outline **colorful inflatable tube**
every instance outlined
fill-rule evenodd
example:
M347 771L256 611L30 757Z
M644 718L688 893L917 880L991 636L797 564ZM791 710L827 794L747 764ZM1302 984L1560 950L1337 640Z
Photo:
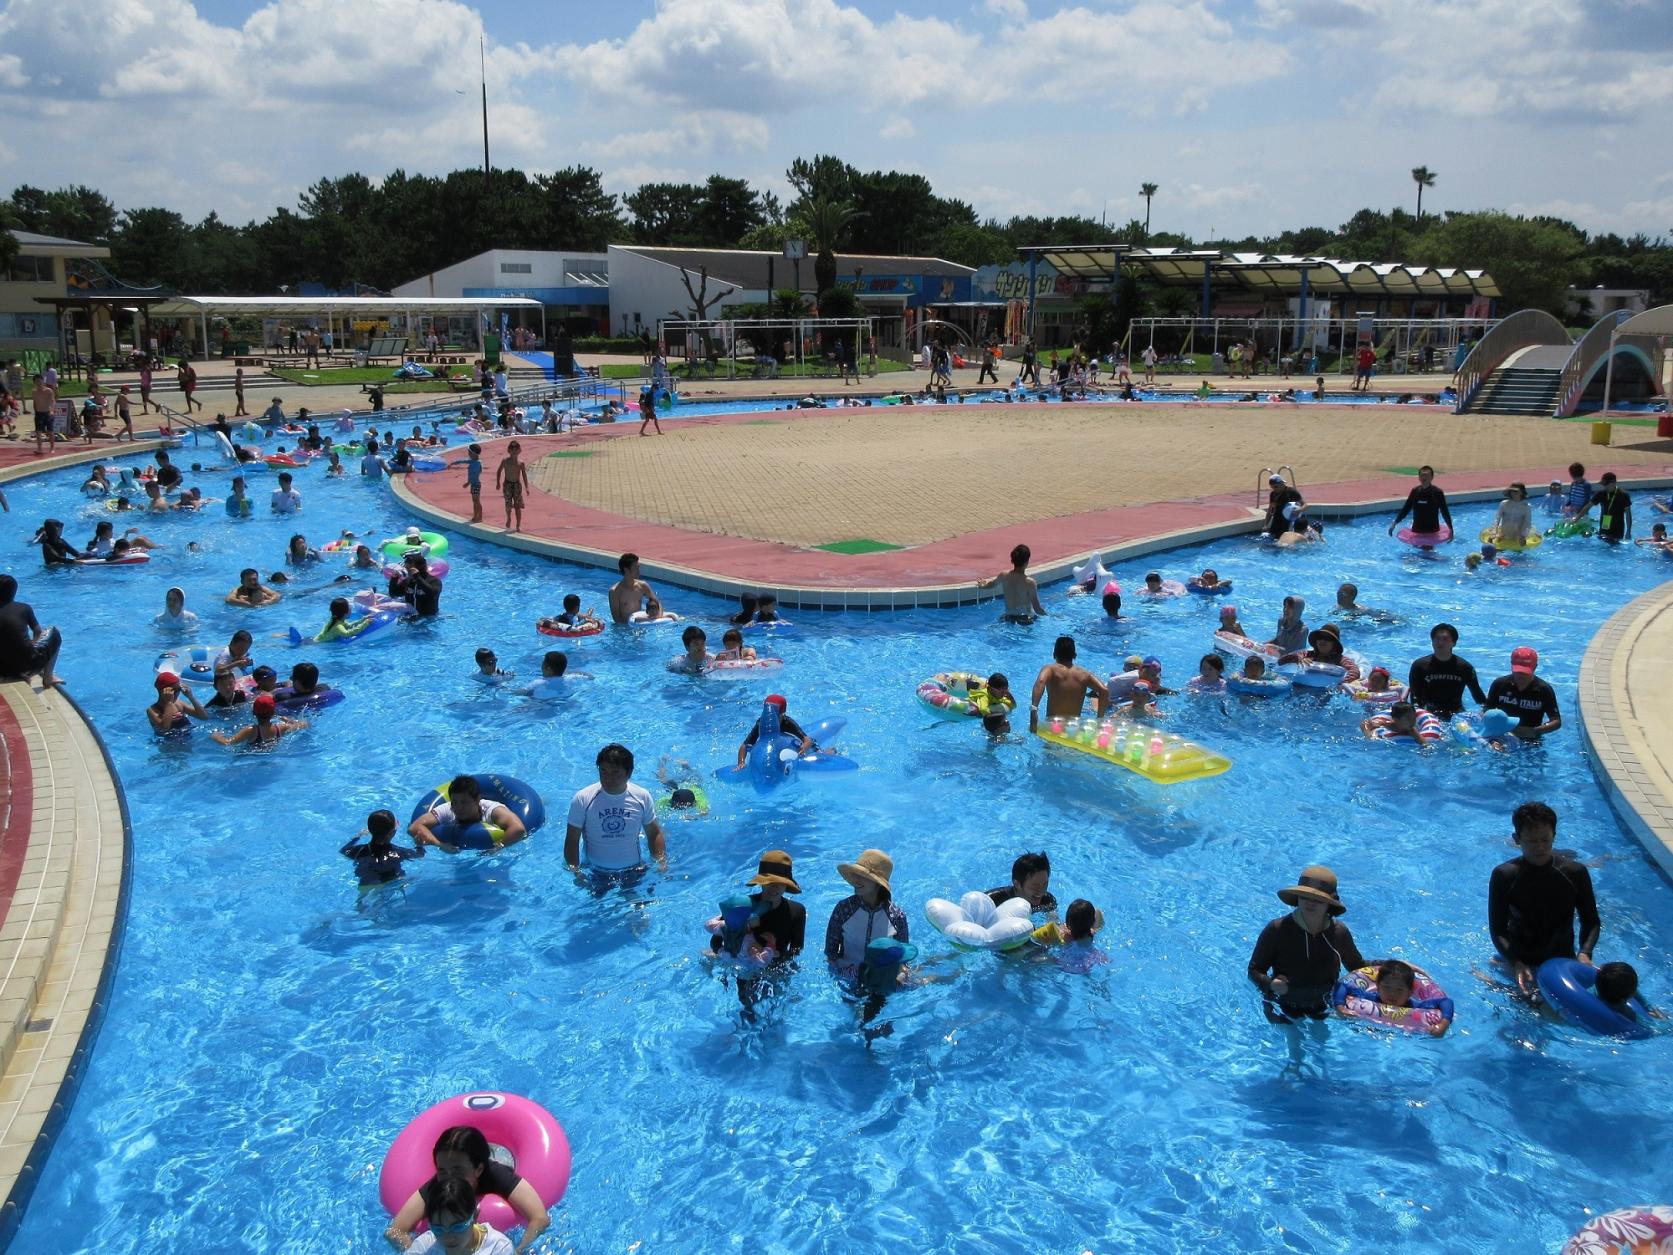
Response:
M937 673L917 686L916 695L922 705L939 718L957 720L969 717L984 718L990 713L990 702L986 686L986 678L976 673ZM1015 699L1007 695L997 705L1007 712L1015 708Z
M846 718L835 716L818 721L805 729L816 748L808 753L799 755L800 739L781 731L777 706L764 702L757 739L742 767L731 765L717 769L714 777L728 783L752 782L758 792L767 792L799 776L837 774L857 770L859 764L844 756L825 752L824 748L836 740L846 725Z
M548 1111L526 1098L499 1092L478 1092L452 1097L423 1111L400 1132L385 1155L379 1178L379 1197L389 1214L394 1216L413 1194L434 1175L433 1149L441 1134L457 1124L478 1128L492 1146L509 1152L515 1171L533 1188L548 1209L563 1197L571 1173L571 1151L564 1129ZM479 1201L478 1217L503 1233L524 1223L505 1199L486 1194Z
M1565 1243L1559 1255L1655 1255L1673 1249L1673 1205L1642 1205L1613 1210L1590 1220Z
M1479 536L1480 540L1506 552L1519 552L1534 549L1542 543L1542 536L1537 532L1529 532L1521 542L1501 538L1492 526L1482 530Z
M1433 532L1418 532L1409 527L1402 528L1395 533L1396 539L1406 544L1422 550L1432 549L1453 539L1453 529L1449 526L1443 525L1440 530Z
M545 824L544 803L537 791L519 779L497 773L471 774L479 788L483 804L496 803L507 807L519 818L528 834L532 835ZM431 831L446 844L468 849L487 850L497 848L505 839L505 831L496 825L479 823L468 827L439 826ZM449 782L444 782L423 795L409 817L409 823L448 799Z
M1345 975L1335 986L1332 1002L1339 1013L1374 1023L1437 1036L1444 1034L1454 1018L1454 1003L1440 986L1421 968L1413 967L1415 977L1409 1006L1400 1007L1388 1005L1381 1000L1377 985L1380 963L1373 963Z

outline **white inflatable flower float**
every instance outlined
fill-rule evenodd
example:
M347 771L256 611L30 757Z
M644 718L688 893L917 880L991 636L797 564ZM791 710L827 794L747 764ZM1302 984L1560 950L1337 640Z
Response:
M1025 943L1033 931L1030 903L1024 898L1013 898L996 907L988 895L978 890L964 894L957 903L942 898L932 898L925 905L925 913L931 924L961 950L1010 950Z

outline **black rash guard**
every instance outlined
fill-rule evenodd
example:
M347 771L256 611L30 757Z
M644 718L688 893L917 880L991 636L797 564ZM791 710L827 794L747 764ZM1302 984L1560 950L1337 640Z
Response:
M1413 488L1394 521L1395 526L1410 512L1412 519L1412 530L1417 533L1434 533L1439 531L1442 517L1450 531L1453 525L1445 495L1440 488L1431 483Z
M1544 681L1534 677L1525 688L1518 688L1512 676L1507 675L1495 679L1489 688L1485 704L1487 709L1498 709L1517 718L1521 727L1537 727L1561 718L1554 689Z
M801 904L783 896L773 909L761 912L762 897L758 894L751 897L753 908L758 914L754 932L759 941L761 933L770 933L774 938L780 961L788 960L801 952L805 943L806 908Z
M1290 913L1267 924L1257 940L1247 968L1249 977L1286 1015L1322 1015L1341 971L1361 968L1366 965L1348 928L1338 920L1332 920L1317 934L1308 934ZM1273 993L1272 980L1280 975L1290 983L1282 998Z
M1489 889L1489 930L1496 948L1508 960L1534 967L1551 957L1576 957L1575 919L1578 914L1581 930L1579 950L1590 955L1598 940L1601 924L1588 869L1569 859L1558 857L1539 867L1520 856L1498 865L1491 874Z
M781 733L795 737L799 741L808 739L807 735L797 722L786 715L780 715L779 724ZM749 747L755 745L758 741L760 730L759 720L745 737L744 746Z
M1006 885L988 890L986 894L996 906L1020 896L1014 885ZM1031 910L1035 911L1055 912L1058 908L1058 901L1048 891Z
M1413 704L1446 719L1463 711L1463 694L1467 689L1477 703L1485 704L1488 699L1481 689L1475 668L1458 654L1443 662L1431 654L1416 660L1411 666L1408 679L1409 699Z

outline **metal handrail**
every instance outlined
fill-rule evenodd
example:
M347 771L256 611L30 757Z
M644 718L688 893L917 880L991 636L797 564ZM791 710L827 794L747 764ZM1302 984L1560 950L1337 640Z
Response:
M1522 349L1542 345L1569 345L1570 339L1564 324L1543 310L1521 310L1503 319L1479 341L1456 373L1454 384L1457 395L1454 413L1464 413L1487 378L1513 354Z
M1262 496L1263 491L1269 488L1270 477L1275 474L1284 474L1285 482L1288 486L1297 487L1293 468L1287 464L1276 467L1264 467L1259 471L1255 493L1255 508L1265 508Z
M1554 417L1567 417L1572 415L1596 367L1608 354L1615 339L1614 332L1618 326L1632 316L1631 311L1619 310L1606 315L1595 323L1577 342L1562 370Z

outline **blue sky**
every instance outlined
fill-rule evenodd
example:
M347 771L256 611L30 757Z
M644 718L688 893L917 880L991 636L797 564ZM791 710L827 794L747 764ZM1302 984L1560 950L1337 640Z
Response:
M1289 226L1338 224L1362 206L1413 205L1412 166L1438 172L1424 207L1562 214L1595 231L1673 233L1673 74L1673 31L1662 0L1180 0L947 0L911 6L889 0L480 0L102 0L85 7L56 0L6 0L0 8L0 165L11 185L93 183L123 206L154 204L235 221L265 216L325 173L443 172L480 161L476 39L486 33L494 160L536 171L579 163L599 169L611 191L722 172L779 192L793 157L830 151L859 167L914 170L987 216L1106 212L1116 222L1143 215L1140 182L1157 182L1152 225L1203 234L1272 233Z

